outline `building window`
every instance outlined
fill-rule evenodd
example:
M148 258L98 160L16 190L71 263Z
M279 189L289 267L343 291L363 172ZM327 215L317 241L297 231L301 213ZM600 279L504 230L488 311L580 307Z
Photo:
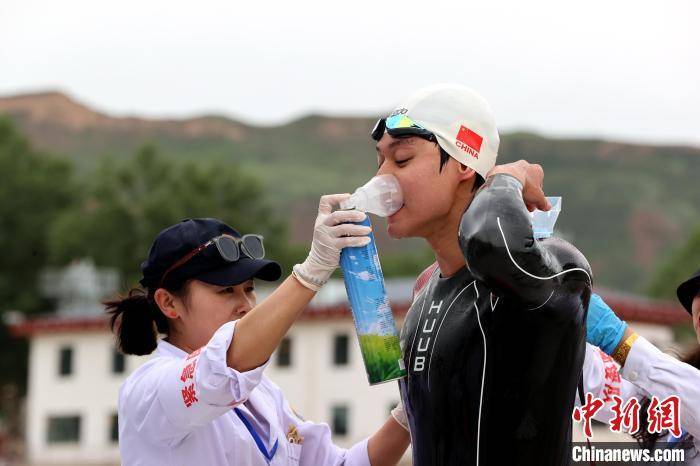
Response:
M290 367L292 364L292 341L290 337L285 337L281 342L278 348L277 355L277 367Z
M334 338L334 365L347 365L349 360L349 338L347 334L337 334Z
M72 374L73 370L73 351L72 347L67 346L61 348L59 352L59 376L67 376Z
M344 405L337 405L332 407L332 425L333 435L337 435L342 436L347 435L349 430L348 426L349 422L349 408Z
M115 413L110 416L110 427L109 440L113 443L117 443L119 438L118 419L118 415Z
M125 372L125 355L114 348L112 356L112 373L116 374L120 374Z
M48 418L48 435L47 437L48 443L70 443L79 442L80 438L80 416L53 416Z

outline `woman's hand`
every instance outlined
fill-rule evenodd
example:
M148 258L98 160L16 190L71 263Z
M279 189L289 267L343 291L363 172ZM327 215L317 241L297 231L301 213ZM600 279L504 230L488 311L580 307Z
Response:
M304 263L295 265L293 271L296 278L307 288L317 291L325 284L340 262L340 250L346 247L357 247L366 245L371 241L367 235L372 231L370 227L352 224L347 222L361 222L366 218L366 214L356 210L338 210L333 213L333 208L339 206L340 202L349 198L350 194L334 194L321 197L319 205L318 215L316 219L310 253Z

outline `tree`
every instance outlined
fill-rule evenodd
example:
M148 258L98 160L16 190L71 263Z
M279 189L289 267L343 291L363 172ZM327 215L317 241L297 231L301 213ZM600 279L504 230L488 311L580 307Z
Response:
M48 259L48 228L60 214L74 202L76 193L73 177L73 166L68 162L32 149L25 138L18 133L7 119L0 118L0 319L9 310L14 309L30 313L46 311L48 303L43 300L38 288L38 277ZM0 389L4 393L15 392L24 393L26 386L27 354L27 341L12 337L3 319L0 323L0 371L3 375ZM0 415L4 420L16 418L16 409L6 403L1 403Z
M139 264L146 259L153 240L159 231L185 218L198 217L216 217L231 225L243 234L254 232L264 235L267 256L287 262L289 253L286 247L286 224L274 217L258 180L235 166L170 159L159 155L154 147L146 146L125 163L106 161L101 164L85 187L80 203L60 216L51 227L50 246L52 264L64 264L75 258L92 257L97 265L115 267L123 274L125 287L134 285L140 276Z
M684 281L695 271L700 267L700 224L693 230L686 243L671 253L667 260L658 268L651 282L649 289L649 293L653 296L658 297L675 298L676 289L680 283Z
M0 311L15 309L30 312L45 310L43 302L38 291L38 275L46 262L48 253L48 231L51 224L74 201L76 192L73 177L73 168L70 163L52 156L34 151L23 137L18 134L8 120L0 119Z

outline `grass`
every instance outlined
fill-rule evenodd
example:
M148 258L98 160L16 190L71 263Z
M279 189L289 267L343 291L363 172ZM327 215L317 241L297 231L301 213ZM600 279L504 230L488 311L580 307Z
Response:
M398 337L394 336L366 335L360 335L360 346L363 356L370 383L374 384L401 377L406 375L405 371L399 368L399 361L402 357Z

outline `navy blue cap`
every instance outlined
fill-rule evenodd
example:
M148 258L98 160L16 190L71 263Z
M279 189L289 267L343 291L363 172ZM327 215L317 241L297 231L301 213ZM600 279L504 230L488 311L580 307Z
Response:
M677 295L680 302L687 311L692 314L692 303L694 299L700 292L700 268L688 279L685 282L681 283L677 289Z
M213 238L225 234L240 238L240 233L220 220L212 218L186 219L161 231L156 237L150 249L148 259L141 264L142 278L140 282L142 286L152 289L161 286L177 288L189 279L197 279L210 284L225 286L240 284L252 278L274 281L281 277L281 267L277 262L263 259L258 260L243 256L236 262L228 262L222 258L214 245L206 248L182 265L172 270L168 275L165 282L161 284L162 276L173 264Z

